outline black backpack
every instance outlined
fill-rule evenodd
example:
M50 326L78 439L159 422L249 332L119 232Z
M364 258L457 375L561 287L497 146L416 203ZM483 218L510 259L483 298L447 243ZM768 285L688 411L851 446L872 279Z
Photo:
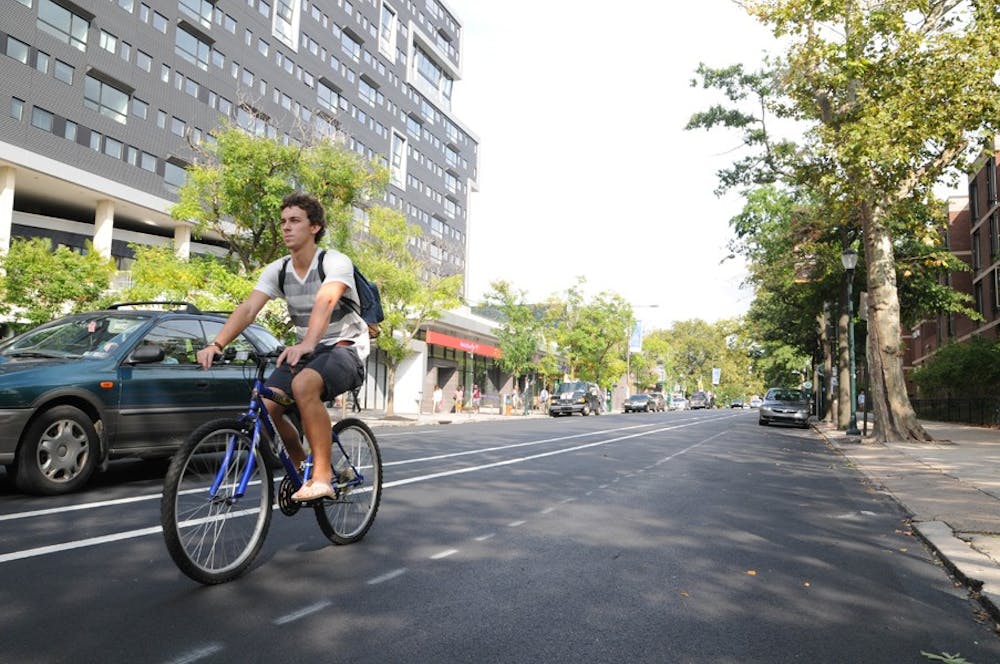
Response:
M361 316L368 326L370 338L377 338L381 333L379 324L385 319L379 291L376 285L365 277L355 265L354 270L354 277L357 295L360 302L360 307L348 298L340 300L350 309ZM279 290L284 296L284 285L290 257L286 257L283 262L278 277ZM321 249L318 260L318 270L321 283L325 280L324 260L326 251Z

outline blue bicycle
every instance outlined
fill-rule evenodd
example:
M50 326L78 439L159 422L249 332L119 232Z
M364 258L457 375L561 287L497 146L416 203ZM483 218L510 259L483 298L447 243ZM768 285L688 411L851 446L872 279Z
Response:
M166 474L161 505L161 524L168 551L182 573L205 585L227 582L246 572L261 548L268 531L275 502L283 514L291 516L303 508L311 508L324 535L337 545L361 541L372 525L379 506L382 486L382 467L379 446L370 428L357 418L338 420L332 430L332 457L335 497L300 503L290 497L311 476L312 454L308 458L302 473L293 465L262 399L275 399L274 393L263 384L267 365L277 357L277 353L256 358L257 367L248 410L236 419L221 419L207 422L192 433L173 457ZM285 469L275 497L274 468ZM301 432L295 408L289 408L286 414Z

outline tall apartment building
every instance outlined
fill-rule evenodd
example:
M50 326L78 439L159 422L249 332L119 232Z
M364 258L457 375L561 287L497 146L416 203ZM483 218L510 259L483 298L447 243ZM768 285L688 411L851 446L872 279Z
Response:
M88 239L127 270L130 257L128 242L173 243L179 252L213 251L211 239L193 244L189 224L171 219L167 213L194 153L191 146L225 119L258 134L295 141L302 127L341 138L353 150L390 168L392 183L384 201L425 229L418 248L435 273L450 274L465 272L468 198L477 178L477 139L451 112L452 89L460 74L461 25L440 0L40 0L6 0L0 7L0 228L0 248L7 248L11 236L46 235L78 248Z
M257 134L294 142L304 129L339 138L355 152L388 168L392 179L384 201L424 229L415 250L436 274L466 273L469 194L477 188L478 140L451 111L452 90L460 77L462 26L442 0L3 0L0 7L0 252L8 248L12 237L48 236L63 245L81 249L87 240L127 271L132 259L129 243L173 246L179 254L224 252L218 237L193 238L189 223L172 219L168 213L195 153L192 147L225 119ZM405 412L429 403L433 385L492 384L496 390L506 381L495 366L495 339L481 321L453 315L435 326L439 340L420 341L415 360L398 374L397 401ZM379 405L384 398L385 366L372 354L365 402Z

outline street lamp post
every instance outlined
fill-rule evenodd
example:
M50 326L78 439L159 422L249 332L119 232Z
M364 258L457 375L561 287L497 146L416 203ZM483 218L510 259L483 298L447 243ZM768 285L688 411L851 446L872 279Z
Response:
M852 292L854 271L859 257L853 249L845 249L842 254L841 259L847 274L847 301L848 323L849 359L850 410L850 419L846 434L853 436L861 436L857 426L855 339L854 332L853 305L853 296Z

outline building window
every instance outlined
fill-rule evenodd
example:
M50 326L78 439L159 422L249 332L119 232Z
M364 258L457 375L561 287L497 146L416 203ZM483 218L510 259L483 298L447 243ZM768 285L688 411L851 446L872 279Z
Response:
M178 6L181 11L196 20L203 26L207 28L211 28L214 9L214 5L206 0L179 0Z
M392 183L401 188L405 188L407 160L406 139L403 135L394 130L392 134L390 157L390 171Z
M56 59L53 69L53 74L56 79L70 85L73 83L74 67L60 60Z
M177 28L175 35L175 52L184 59L193 64L203 71L207 71L210 58L211 46L181 28Z
M118 40L116 36L102 29L99 36L99 46L103 49L113 54L116 53Z
M137 50L136 59L136 65L145 72L150 73L152 66L152 57L148 54L140 50Z
M85 78L84 95L84 105L120 123L125 124L127 119L129 94L88 74Z
M184 121L176 117L172 117L171 122L171 132L175 135L183 137L185 132L186 124Z
M67 120L66 119L64 128L63 137L68 140L75 142L77 137L77 123Z
M21 121L23 117L24 104L25 104L24 100L19 99L15 97L11 99L11 102L9 112L9 116L17 121Z
M153 155L142 151L140 163L140 168L147 171L152 172L156 172L156 157Z
M300 31L300 7L301 3L294 0L276 0L272 24L272 35L279 39L290 48L297 52L298 48L297 38Z
M986 167L988 197L988 204L992 206L997 203L998 192L997 191L997 163L995 157L991 157L987 160Z
M50 59L49 55L41 51L37 51L35 65L36 70L44 74L48 73Z
M376 88L372 85L362 76L358 81L359 93L361 98L373 106L376 104L376 99L377 93Z
M90 25L89 20L50 0L39 0L37 28L81 51L86 51L88 33Z
M90 135L89 145L91 149L97 152L101 152L101 144L103 136L102 134L96 131L91 130Z
M28 45L8 35L5 51L6 55L24 64L28 64L29 49Z
M162 15L159 12L153 11L152 24L154 28L164 34L166 34L168 26L168 20Z
M395 9L383 2L380 14L379 49L381 53L391 61L395 62L398 18Z
M186 171L184 167L168 161L164 163L164 179L168 185L179 188L185 183L186 177Z
M52 130L53 118L53 113L38 107L34 107L32 110L31 119L31 125L39 129L49 132Z
M360 60L361 50L361 43L345 31L341 31L341 44L342 50L356 62Z
M321 81L316 84L317 94L317 99L320 105L332 112L336 113L338 108L339 100L339 96L338 92Z
M110 137L106 137L104 147L104 152L106 155L120 160L123 154L123 144L119 141Z

